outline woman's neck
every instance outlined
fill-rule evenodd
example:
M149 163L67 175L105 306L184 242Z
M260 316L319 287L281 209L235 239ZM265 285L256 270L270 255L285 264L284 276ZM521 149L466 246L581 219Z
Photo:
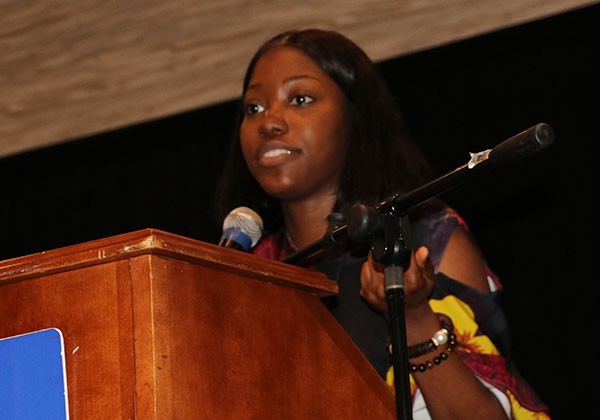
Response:
M331 213L334 202L333 196L332 199L292 202L288 202L282 203L282 210L287 232L292 243L298 250L322 238L328 227L327 216Z

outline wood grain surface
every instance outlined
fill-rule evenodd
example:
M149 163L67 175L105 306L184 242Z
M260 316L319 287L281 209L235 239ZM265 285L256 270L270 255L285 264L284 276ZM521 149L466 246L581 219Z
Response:
M587 0L425 0L403 1L381 0L315 0L299 2L294 0L205 0L119 1L77 0L52 1L30 0L0 0L0 157L11 155L129 125L212 105L235 98L239 95L242 75L249 59L259 44L281 30L299 27L320 27L339 30L360 44L376 62L438 46L564 12L598 2Z

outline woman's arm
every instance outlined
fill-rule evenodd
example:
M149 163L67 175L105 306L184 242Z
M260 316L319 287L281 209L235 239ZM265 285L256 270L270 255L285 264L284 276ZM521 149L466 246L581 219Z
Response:
M448 352L448 343L444 343L436 351L410 360L411 365L425 363L442 352L450 355L446 360L422 372L413 372L413 378L422 394L432 418L455 419L506 419L507 415L497 398L479 380L472 371L455 352ZM428 303L435 281L434 269L428 258L429 254L427 248L421 247L412 253L410 265L404 274L406 329L408 346L428 341L441 327L440 321ZM444 274L484 292L489 290L485 263L476 247L471 241L466 231L460 226L453 231L442 258L439 269ZM382 268L370 258L365 262L361 275L362 295L371 304L380 310L387 310Z

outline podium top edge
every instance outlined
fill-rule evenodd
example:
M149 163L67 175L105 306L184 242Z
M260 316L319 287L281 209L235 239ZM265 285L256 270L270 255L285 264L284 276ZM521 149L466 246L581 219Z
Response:
M0 262L0 285L36 278L53 274L145 255L156 255L233 273L259 280L266 281L304 290L309 293L324 296L338 293L338 284L321 273L251 254L223 247L153 228L147 228L135 231L14 258Z

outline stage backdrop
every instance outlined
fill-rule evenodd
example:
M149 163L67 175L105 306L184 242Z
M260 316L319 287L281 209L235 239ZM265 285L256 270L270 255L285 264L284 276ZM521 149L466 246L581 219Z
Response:
M356 40L377 61L449 43L553 15L598 2L594 0L419 0L407 1L385 0L323 0L299 2L295 0L249 1L245 0L159 1L134 0L122 1L86 0L37 1L0 0L0 157L191 110L229 100L237 96L244 68L256 46L279 31L297 27L316 26L340 30Z

